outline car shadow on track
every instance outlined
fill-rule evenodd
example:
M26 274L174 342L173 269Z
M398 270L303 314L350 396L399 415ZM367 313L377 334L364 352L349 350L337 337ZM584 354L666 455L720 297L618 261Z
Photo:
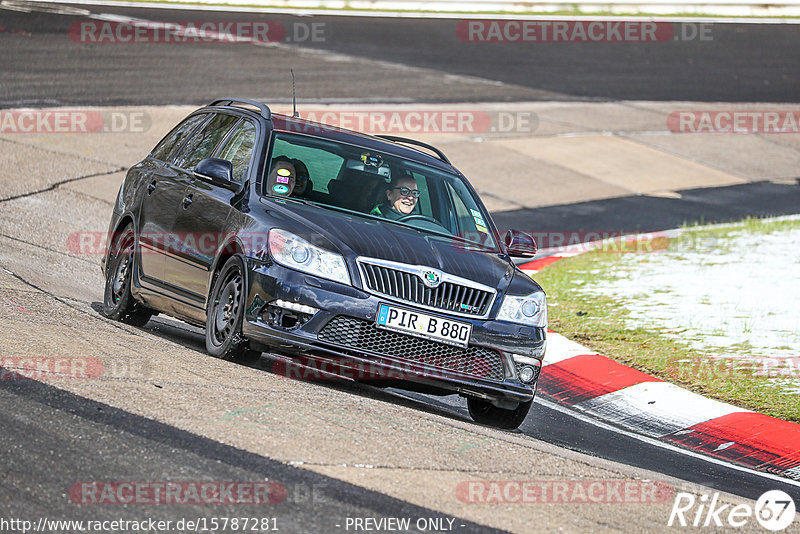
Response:
M466 405L461 407L442 401L445 397L439 397L397 390L389 387L381 387L360 382L344 376L337 377L330 375L321 378L319 370L303 366L296 361L274 353L262 353L261 357L254 361L230 361L230 365L238 365L269 373L279 378L313 384L338 391L397 405L463 422L474 424L466 409ZM157 337L198 353L198 357L214 358L205 351L204 329L164 316L154 316L141 330ZM102 316L102 303L94 301L91 305L93 310ZM289 363L293 372L287 373ZM302 378L306 376L314 378Z

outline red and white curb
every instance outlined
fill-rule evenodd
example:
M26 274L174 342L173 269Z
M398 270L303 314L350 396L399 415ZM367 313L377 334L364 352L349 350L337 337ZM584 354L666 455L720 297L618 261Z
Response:
M538 391L556 402L623 429L752 469L800 480L800 424L785 421L704 397L603 356L548 329L547 350L538 384ZM592 248L584 245L578 250L568 250L519 266L527 273L536 272L559 259L579 254Z

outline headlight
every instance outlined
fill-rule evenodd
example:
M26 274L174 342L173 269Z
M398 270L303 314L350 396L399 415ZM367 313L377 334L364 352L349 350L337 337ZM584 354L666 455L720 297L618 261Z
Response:
M536 292L526 296L518 296L506 295L503 300L497 319L517 323L543 328L547 327L547 307L545 294L542 292Z
M349 273L343 257L339 254L331 252L315 246L289 232L279 229L272 229L269 233L268 240L270 254L275 261L285 267L346 284L351 285Z

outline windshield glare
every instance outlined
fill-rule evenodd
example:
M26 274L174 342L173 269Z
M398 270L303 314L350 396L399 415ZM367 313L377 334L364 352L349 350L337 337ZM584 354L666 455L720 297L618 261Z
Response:
M428 232L450 236L484 248L497 249L489 228L485 208L472 194L459 177L418 163L364 148L300 135L278 134L275 139L271 159L262 189L265 195L313 202L320 205L342 209L369 217L380 218Z

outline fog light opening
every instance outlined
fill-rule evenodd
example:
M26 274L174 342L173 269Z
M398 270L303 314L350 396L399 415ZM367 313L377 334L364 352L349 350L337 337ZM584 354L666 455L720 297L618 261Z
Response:
M528 385L535 383L539 376L541 369L541 361L535 358L514 354L512 354L515 364L519 380L523 383Z
M298 328L302 326L309 321L318 310L312 307L280 300L275 300L264 308L260 315L262 321L275 328L280 328L290 330Z

